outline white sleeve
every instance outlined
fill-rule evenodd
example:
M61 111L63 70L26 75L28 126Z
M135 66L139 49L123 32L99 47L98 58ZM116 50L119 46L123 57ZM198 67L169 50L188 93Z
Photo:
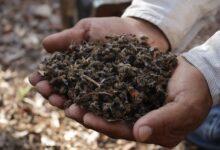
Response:
M164 33L167 37L171 45L172 49L177 49L180 44L184 38L190 31L193 26L200 20L216 9L220 6L220 0L133 0L133 1L130 7L128 7L122 17L135 17L143 19L148 21L154 24L160 28Z
M206 42L202 45L194 48L188 52L184 53L183 56L184 57L193 65L202 72L202 73L206 80L208 84L213 101L214 105L216 104L220 104L220 31L214 35Z

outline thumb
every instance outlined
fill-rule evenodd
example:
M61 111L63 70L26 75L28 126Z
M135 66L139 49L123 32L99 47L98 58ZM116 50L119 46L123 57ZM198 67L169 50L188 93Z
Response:
M187 101L182 100L178 100L173 102L169 103L162 107L156 110L152 111L141 118L136 122L133 129L133 133L136 140L140 142L146 142L155 143L163 145L167 145L172 146L176 144L182 140L187 132L190 131L196 127L195 121L199 121L195 118L198 118L199 120L198 113L195 112L198 111L193 104L186 103ZM167 139L171 139L168 142ZM187 113L190 112L190 115Z
M43 40L43 45L45 49L49 52L51 52L67 50L72 42L79 42L83 40L84 40L85 34L86 34L86 30L82 27L84 26L77 26L79 27L75 27L68 29L67 29L61 32L53 34L47 37Z

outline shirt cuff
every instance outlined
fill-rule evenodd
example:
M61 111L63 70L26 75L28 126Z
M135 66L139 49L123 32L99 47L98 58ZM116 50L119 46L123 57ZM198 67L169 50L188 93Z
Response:
M158 16L154 13L147 12L143 13L143 11L134 9L130 9L126 10L122 16L123 18L126 17L135 17L149 22L157 26L165 35L168 39L171 45L171 42L173 47L175 45L175 41L174 40L173 41L171 37L169 38L168 34L169 36L167 29L166 31L164 27L160 25L161 23L161 16Z
M136 17L150 22L155 25L160 29L161 29L169 41L171 46L172 50L176 51L179 47L183 41L186 36L191 32L191 30L195 24L208 14L206 13L208 12L215 9L216 7L220 5L220 1L218 0L212 0L212 2L208 1L189 1L173 0L171 3L170 0L157 1L147 0L133 0L131 6L127 8L122 17Z
M188 52L182 54L183 57L199 70L203 75L208 85L209 89L210 92L212 97L213 103L213 105L217 105L220 104L220 95L218 86L218 82L216 77L216 73L215 69L217 68L213 68L213 66L208 62L212 60L209 60L214 58L209 57L207 61L206 54L207 49L206 45L202 45L202 46L197 47Z

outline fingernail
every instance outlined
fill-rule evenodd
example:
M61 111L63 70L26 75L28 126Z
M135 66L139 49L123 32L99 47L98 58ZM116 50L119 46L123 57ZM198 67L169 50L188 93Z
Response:
M153 132L152 128L151 128L148 126L143 126L139 128L138 133L138 139L136 139L140 142L144 142L151 136Z
M79 113L78 112L78 107L74 104L73 103L70 107L65 110L65 113L67 117L71 118L75 118L75 115L76 117Z

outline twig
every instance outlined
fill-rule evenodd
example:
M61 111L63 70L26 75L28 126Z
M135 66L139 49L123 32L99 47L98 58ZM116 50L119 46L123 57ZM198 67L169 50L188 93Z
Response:
M86 75L82 75L83 78L91 82L97 86L100 87L102 86L97 82L88 76Z
M99 94L103 94L107 95L112 96L112 94L105 92L99 92Z

